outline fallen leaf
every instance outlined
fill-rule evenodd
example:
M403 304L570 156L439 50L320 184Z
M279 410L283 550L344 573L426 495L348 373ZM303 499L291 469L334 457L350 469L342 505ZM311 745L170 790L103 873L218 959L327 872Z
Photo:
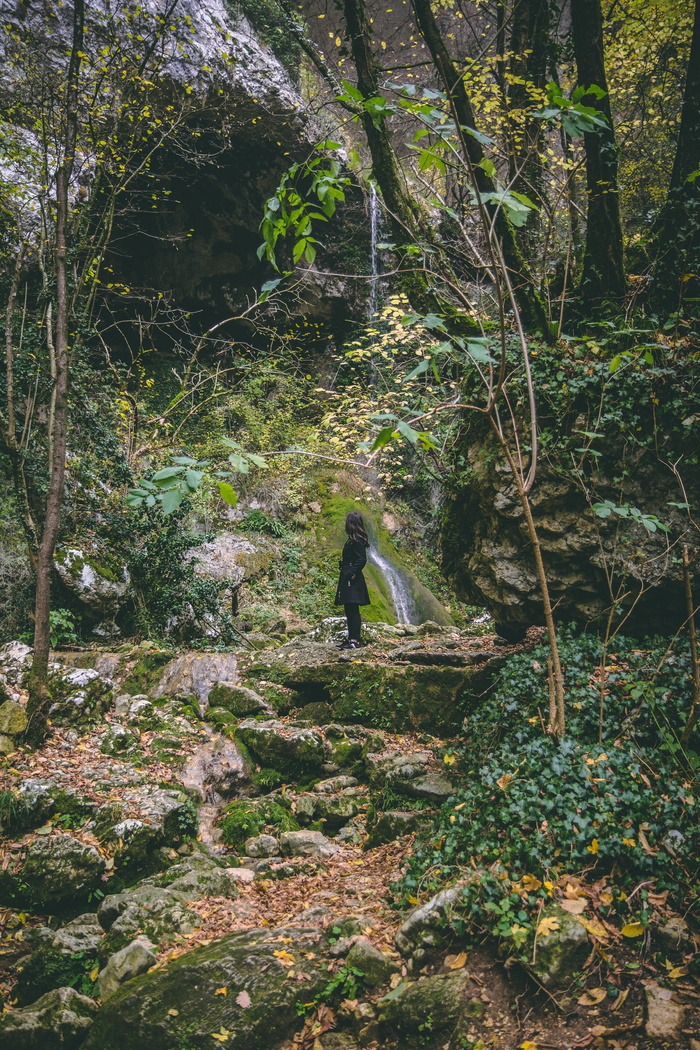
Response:
M669 970L667 976L671 979L675 980L683 976L686 976L688 972L686 967L674 967Z
M580 915L575 916L581 924L587 931L589 933L600 940L609 940L610 934L598 920L594 919L588 919Z
M672 989L659 988L656 992L656 997L662 1000L667 1001L671 1000L673 993Z
M537 936L547 936L552 932L560 928L559 920L552 916L547 916L539 922L537 929Z
M644 934L645 930L644 926L639 922L632 922L623 926L621 932L623 936L630 938L638 937Z
M450 964L450 969L455 970L463 968L465 965L467 960L467 956L466 952L461 952L454 958Z
M215 995L221 995L226 996L228 991L228 990L226 986L219 988L215 990Z
M174 1017L180 1016L179 1015L179 1011L176 1009L172 1008L168 1010L168 1015Z
M246 990L242 990L236 998L236 1003L243 1008L247 1008L251 1006L251 999L248 992Z
M620 993L610 1008L615 1011L619 1009L623 1005L627 998L629 993L629 989L623 989Z
M96 981L99 973L99 966L96 966L90 970L88 976L91 981Z
M513 775L509 773L504 773L496 782L497 786L502 790L505 790L513 779Z
M564 899L559 902L562 909L571 914L578 915L582 914L588 903L583 899Z
M577 1001L580 1005L589 1006L597 1005L605 999L607 995L607 993L605 989L598 987L584 992L579 996Z
M598 854L599 850L599 843L595 837L587 848L588 851L593 854Z

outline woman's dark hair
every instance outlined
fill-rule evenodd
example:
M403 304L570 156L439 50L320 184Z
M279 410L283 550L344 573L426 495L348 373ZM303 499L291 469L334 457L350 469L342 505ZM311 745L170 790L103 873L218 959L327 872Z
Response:
M365 546L369 547L369 542L362 517L359 512L354 511L347 514L345 525L345 532L351 540L362 542Z

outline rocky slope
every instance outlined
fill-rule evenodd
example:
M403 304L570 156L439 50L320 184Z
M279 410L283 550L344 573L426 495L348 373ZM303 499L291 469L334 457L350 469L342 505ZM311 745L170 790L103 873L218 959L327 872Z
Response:
M442 738L477 704L501 665L491 637L479 639L427 624L421 629L377 628L377 640L359 653L339 653L332 644L302 638L256 653L173 653L152 648L66 654L54 667L53 736L36 754L20 748L29 648L13 644L0 651L5 792L1 797L0 966L6 1009L0 1017L0 1049L191 1050L219 1044L263 1050L355 1050L359 1047L619 1047L682 1046L697 1050L695 1022L686 996L669 997L652 977L601 1013L598 999L561 997L589 958L596 920L586 888L576 880L556 889L528 976L519 968L507 969L494 944L465 953L457 933L462 881L447 889L402 915L391 907L390 882L398 877L415 835L455 790ZM681 959L693 942L681 918L654 929L654 945L668 959ZM430 702L426 672L460 682L442 706ZM550 990L533 1011L519 1004L538 984Z

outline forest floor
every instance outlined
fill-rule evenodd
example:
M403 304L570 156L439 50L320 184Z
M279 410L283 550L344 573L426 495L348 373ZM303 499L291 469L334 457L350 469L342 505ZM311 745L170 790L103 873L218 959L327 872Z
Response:
M330 934L345 918L360 916L366 924L364 936L398 965L390 987L428 975L463 972L469 975L470 1022L457 1033L447 1034L443 1045L450 1050L571 1050L583 1046L600 1050L646 1050L653 1047L674 1047L700 1050L700 977L688 974L687 963L697 955L695 942L668 950L662 962L647 944L621 936L620 927L598 912L604 885L583 873L554 882L552 893L574 914L583 915L591 935L591 954L572 987L551 992L538 985L492 936L464 948L465 941L429 953L419 972L412 971L395 947L395 936L405 917L393 904L390 884L400 878L414 847L415 835L364 851L362 843L342 843L339 851L311 870L301 862L295 875L282 879L261 877L241 882L237 898L204 897L187 905L196 917L194 930L158 944L158 967L189 951L231 933L264 927L308 925L309 909L318 909L315 921ZM3 776L13 789L28 779L45 777L60 768L64 785L99 804L119 799L118 786L106 793L96 790L94 781L110 770L115 784L134 767L118 757L108 757L99 749L104 723L77 734L73 729L57 728L44 747L33 753L20 749L3 762ZM364 990L358 996L318 1005L285 1047L306 1050L384 1046L372 1017L375 1003L388 989ZM55 916L0 908L0 991L11 1005L17 962L22 959L31 926L61 924ZM142 766L153 780L178 787L180 762L162 762L156 747L157 732L143 732L139 742ZM3 872L35 836L56 834L62 829L51 822L17 841L3 842L0 863ZM663 893L649 895L655 925L678 918ZM422 746L415 734L385 734L388 746L413 751ZM195 753L206 733L200 724L201 737L183 740L179 756L182 762ZM77 827L70 833L88 844L102 848L90 831ZM239 864L237 852L220 846L223 859ZM332 964L342 978L343 955ZM335 1029L353 1034L345 1043ZM432 747L444 747L445 741L433 739ZM292 965L287 979L296 979Z

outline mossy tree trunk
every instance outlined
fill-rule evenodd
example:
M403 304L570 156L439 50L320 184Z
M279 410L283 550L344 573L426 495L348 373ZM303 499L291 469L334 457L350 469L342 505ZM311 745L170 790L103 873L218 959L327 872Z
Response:
M600 0L571 0L571 11L574 51L579 85L587 88L596 86L606 93L601 99L590 93L582 97L581 103L596 109L605 120L608 127L583 135L586 156L587 224L583 264L579 291L589 307L594 304L622 299L626 290L618 181L618 159L604 59L603 20Z
M64 489L68 422L69 348L69 304L67 260L69 215L69 185L74 166L78 119L78 80L82 54L84 27L84 0L74 0L72 43L66 82L65 129L62 158L56 173L56 209L55 232L56 304L55 357L53 429L50 438L50 474L43 530L37 554L34 647L30 684L30 697L27 712L30 719L26 738L32 743L39 743L48 733L47 712L50 700L48 685L48 664L50 648L50 603L53 556L59 530Z

